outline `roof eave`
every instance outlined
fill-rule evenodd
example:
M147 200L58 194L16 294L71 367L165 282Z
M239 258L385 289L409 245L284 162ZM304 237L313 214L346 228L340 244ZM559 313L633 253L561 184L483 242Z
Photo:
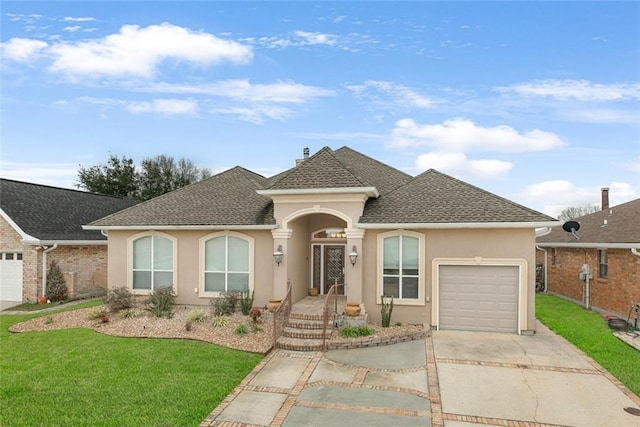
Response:
M380 194L376 187L341 187L339 188L314 188L292 189L278 189L256 190L257 194L269 197L283 195L302 195L325 194L364 194L370 197L377 198Z
M536 246L542 247L555 248L592 248L615 249L627 249L640 248L640 242L634 243L616 243L594 242L578 242L544 242L536 243Z
M51 246L55 244L59 246L90 246L107 245L107 239L101 240L49 240L27 239L23 239L22 243L26 245L37 246Z
M411 228L416 229L478 229L497 228L501 229L510 228L533 228L554 227L563 224L559 221L544 221L542 222L483 222L461 223L358 223L357 227L365 229L379 229L400 228L407 229Z
M21 227L17 225L17 224L4 210L0 208L0 216L18 233L23 241L37 241L37 238L30 235L23 231Z
M97 225L83 225L82 228L86 230L103 230L107 231L112 230L129 230L133 231L152 230L269 230L277 228L277 225L273 224L263 225L237 225L229 224L227 225L132 225L128 226L108 225L101 226Z

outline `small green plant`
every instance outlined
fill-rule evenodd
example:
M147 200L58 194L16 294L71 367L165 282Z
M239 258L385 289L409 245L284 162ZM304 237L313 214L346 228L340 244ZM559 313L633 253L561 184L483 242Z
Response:
M210 303L212 312L216 315L230 315L234 313L238 304L239 295L238 292L233 291L229 292L224 292L220 298L213 299Z
M90 311L87 316L89 320L97 320L102 318L103 316L107 315L108 311L106 306L102 305L97 307L93 310Z
M205 310L199 309L195 309L190 312L188 316L190 322L195 323L202 323L206 319L206 315Z
M228 326L229 322L229 320L227 316L220 314L213 316L211 323L213 327L217 328L224 327Z
M45 323L47 325L49 325L54 323L54 319L52 317L48 316L47 318L46 316Z
M142 311L138 309L134 308L126 308L128 309L119 310L117 314L119 318L126 319L130 319L139 317L142 315Z
M252 332L254 333L261 332L264 330L258 324L254 322L251 326L252 328Z
M46 287L46 297L52 302L62 301L66 299L68 290L62 273L56 261L51 261L47 274Z
M245 325L243 324L239 324L235 330L234 329L235 334L240 335L244 335L247 333L247 329Z
M397 322L396 321L395 326L399 327L402 326L402 323L400 322Z
M381 323L382 327L389 327L390 325L393 308L393 295L391 298L390 302L385 302L385 297L381 295Z
M169 318L173 317L173 308L175 304L175 300L176 296L172 287L166 287L155 290L149 297L147 301L147 310L154 314L157 317L164 317Z
M107 294L104 299L104 304L106 305L110 312L115 313L134 307L133 296L127 288L122 287L109 290Z
M250 294L248 288L240 293L240 305L241 311L243 315L249 315L251 309L253 305L254 297L254 293L252 290Z
M359 326L345 326L339 330L339 335L343 337L362 337L371 335L374 331L373 329L365 325Z

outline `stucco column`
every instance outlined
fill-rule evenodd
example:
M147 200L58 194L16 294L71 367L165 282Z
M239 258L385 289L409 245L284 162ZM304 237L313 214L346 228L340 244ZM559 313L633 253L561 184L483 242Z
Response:
M273 249L274 253L280 246L283 254L282 261L279 265L276 264L274 259L273 278L273 285L272 298L285 298L287 290L288 270L288 261L291 255L288 251L289 242L292 234L292 230L279 228L279 229L272 230L273 242Z
M354 229L346 229L347 241L346 254L346 263L345 267L346 271L347 297L347 301L363 303L363 295L362 270L364 254L363 251L363 241L365 230L352 228ZM354 249L358 256L355 265L352 265L349 255Z

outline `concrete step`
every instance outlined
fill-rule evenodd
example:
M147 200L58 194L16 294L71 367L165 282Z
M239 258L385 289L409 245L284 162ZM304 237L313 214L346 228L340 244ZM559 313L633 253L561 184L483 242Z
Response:
M293 338L281 336L276 343L276 348L288 350L299 351L321 351L323 346L322 339L303 339Z
M311 320L301 319L289 318L287 325L289 327L297 329L305 329L303 330L312 329L323 329L323 320Z
M287 338L308 339L316 339L321 340L323 335L323 329L301 329L288 326L283 329L282 336ZM327 330L327 335L330 335L331 330Z

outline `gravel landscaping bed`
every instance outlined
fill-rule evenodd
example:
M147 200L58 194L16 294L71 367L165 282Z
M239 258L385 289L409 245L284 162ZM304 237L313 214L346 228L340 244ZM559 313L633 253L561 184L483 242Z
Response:
M250 317L238 313L228 316L228 325L223 327L212 327L210 316L199 323L191 323L190 331L186 329L192 307L177 306L171 319L154 317L146 311L139 317L125 319L110 313L107 322L89 319L90 314L97 311L99 307L81 309L35 318L9 327L9 332L19 332L42 331L73 328L84 328L93 329L97 332L122 337L191 339L208 342L222 346L250 352L265 354L271 349L273 337L273 325L271 316L266 313L262 322L257 324L258 330L255 332ZM423 331L422 325L405 325L383 328L379 325L371 324L375 334L366 337L366 342L377 343L389 343L415 336ZM364 339L360 338L341 338L334 330L330 344L331 348L344 348L347 343L355 343ZM245 325L247 333L239 336L235 331L241 325ZM210 310L205 310L208 315Z

